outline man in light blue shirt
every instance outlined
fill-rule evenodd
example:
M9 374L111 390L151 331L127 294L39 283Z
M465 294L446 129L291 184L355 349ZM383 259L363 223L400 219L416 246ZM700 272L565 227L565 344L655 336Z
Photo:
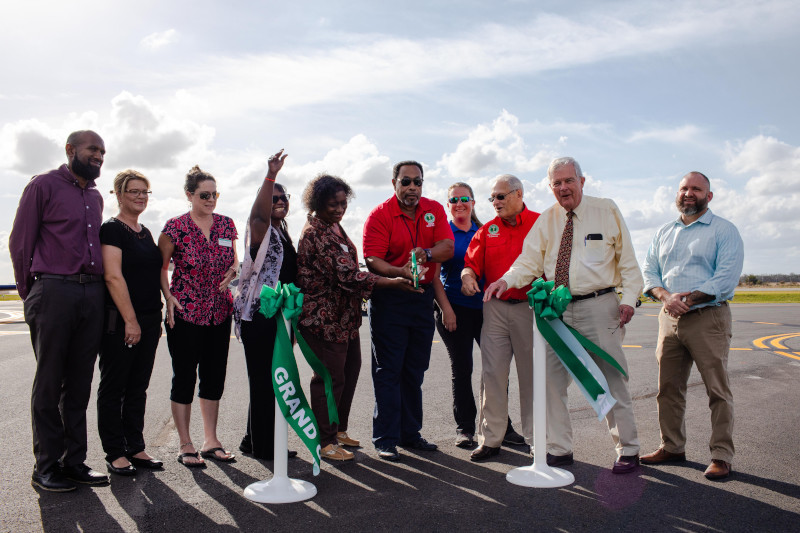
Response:
M704 474L707 479L721 479L729 476L734 453L733 438L733 401L727 369L727 362L731 336L731 313L726 301L733 297L743 266L743 243L738 231L732 223L713 214L707 207L713 196L708 178L700 172L691 172L682 178L676 198L676 205L681 214L678 219L662 226L655 234L644 263L644 292L664 303L659 318L659 333L656 355L659 365L658 412L662 443L658 450L639 459L646 465L685 461L686 430L685 425L686 392L692 363L696 364L706 386L711 410L712 435L709 443L712 460Z

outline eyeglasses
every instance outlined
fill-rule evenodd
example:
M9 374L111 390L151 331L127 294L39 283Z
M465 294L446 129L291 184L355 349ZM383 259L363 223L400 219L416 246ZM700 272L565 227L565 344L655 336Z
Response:
M284 203L288 203L291 196L290 194L283 194L279 195L273 195L272 199L273 203L274 204L278 202L280 200L284 202Z
M221 193L220 193L216 191L212 192L204 191L205 192L198 193L198 195L200 199L205 201L211 199L218 199Z
M551 182L549 186L553 189L557 189L561 187L563 185L568 187L576 183L578 178L571 177L567 178L563 181L564 182L560 181Z
M418 187L421 187L423 183L423 179L419 178L414 178L412 181L412 179L408 177L404 177L400 180L400 184L404 187L406 187L410 185L413 180L414 185Z
M133 190L127 190L124 192L130 195L134 198L137 198L143 195L146 200L152 192L151 190L139 190L135 189Z
M519 190L520 189L511 189L508 193L493 195L495 196L490 196L488 199L490 203L494 202L495 199L502 201L512 192Z
M462 196L460 197L452 197L448 200L450 204L456 204L460 201L462 203L466 203L471 202L472 198L468 196Z

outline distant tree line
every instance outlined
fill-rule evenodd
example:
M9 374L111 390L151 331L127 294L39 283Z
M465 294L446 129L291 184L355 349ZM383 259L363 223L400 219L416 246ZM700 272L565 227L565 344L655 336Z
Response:
M774 283L800 283L800 274L791 273L789 274L770 274L766 275L744 274L740 277L739 284L742 285L754 285Z

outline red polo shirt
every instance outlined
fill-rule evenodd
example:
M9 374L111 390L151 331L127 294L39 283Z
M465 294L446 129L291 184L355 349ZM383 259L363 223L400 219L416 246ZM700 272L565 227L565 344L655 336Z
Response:
M365 223L363 235L363 254L365 258L373 256L384 260L394 266L401 267L408 262L411 250L417 247L432 248L436 242L447 239L455 239L447 219L443 206L436 201L421 197L413 219L401 211L396 196L392 197L372 210ZM427 284L431 282L435 273L435 262L424 263L428 270L419 283Z
M481 227L475 234L468 247L465 258L465 267L471 268L476 274L479 280L483 276L486 286L502 277L508 270L522 251L523 241L539 215L523 205L523 210L516 217L516 226L511 226L498 216ZM506 291L500 298L501 300L516 299L522 300L527 299L526 293L531 289L530 284L525 287Z

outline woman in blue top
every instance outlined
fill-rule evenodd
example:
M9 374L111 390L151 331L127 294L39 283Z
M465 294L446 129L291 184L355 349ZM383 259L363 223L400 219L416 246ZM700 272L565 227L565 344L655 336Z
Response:
M453 412L457 427L456 447L468 448L474 446L475 424L477 412L472 387L473 353L473 340L479 344L483 319L482 314L482 292L468 297L461 293L461 274L468 245L481 224L474 211L474 192L467 183L457 182L448 188L448 206L452 219L450 223L455 239L455 248L453 258L441 264L440 276L434 279L433 285L437 306L435 312L437 330L445 345L451 360L453 401Z

